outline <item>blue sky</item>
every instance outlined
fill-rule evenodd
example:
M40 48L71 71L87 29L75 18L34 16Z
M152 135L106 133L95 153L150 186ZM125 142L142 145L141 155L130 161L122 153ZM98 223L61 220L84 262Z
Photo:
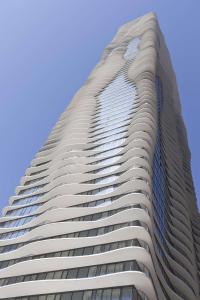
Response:
M200 201L200 178L199 155L200 151L199 124L199 116L200 106L198 85L200 87L200 47L199 36L200 24L199 19L200 1L194 0L159 0L27 0L0 0L0 138L1 142L0 153L0 208L6 205L8 199L14 192L15 187L34 156L43 143L60 114L68 104L74 93L78 90L100 58L103 50L112 38L119 26L150 11L156 12L170 52L177 77L182 104L183 113L187 129L192 156L192 166L195 185L199 201Z

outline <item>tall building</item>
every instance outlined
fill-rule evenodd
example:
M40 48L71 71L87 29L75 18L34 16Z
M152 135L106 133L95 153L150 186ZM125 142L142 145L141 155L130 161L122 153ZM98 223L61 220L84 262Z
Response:
M192 300L199 299L200 235L200 225L190 167L190 153L188 147L186 133L181 115L180 105L175 76L171 64L168 52L155 15L150 13L121 27L112 41L104 51L101 61L95 68L84 85L77 93L54 127L46 142L32 161L16 190L16 195L11 197L8 206L4 208L0 224L0 299L25 300L147 300Z

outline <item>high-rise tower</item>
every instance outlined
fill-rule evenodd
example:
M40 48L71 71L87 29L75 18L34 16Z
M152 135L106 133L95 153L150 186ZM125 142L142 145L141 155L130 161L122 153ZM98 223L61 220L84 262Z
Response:
M154 14L151 13L121 27L112 41L105 50L102 58L84 85L75 96L56 124L43 147L32 161L16 190L16 195L11 197L0 221L0 299L25 300L145 300L194 300L199 299L200 229L195 197L190 168L190 154L181 114L176 82L167 49Z

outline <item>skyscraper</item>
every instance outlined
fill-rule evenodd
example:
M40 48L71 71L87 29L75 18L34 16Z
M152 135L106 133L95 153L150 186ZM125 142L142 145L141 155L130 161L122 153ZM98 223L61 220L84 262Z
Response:
M199 300L200 234L199 218L190 169L190 156L185 129L183 124L177 87L168 52L155 15L151 13L121 27L112 41L104 51L101 61L95 68L84 85L77 93L54 127L46 142L32 161L16 190L16 195L11 197L0 221L0 299L25 300L145 300L181 300Z

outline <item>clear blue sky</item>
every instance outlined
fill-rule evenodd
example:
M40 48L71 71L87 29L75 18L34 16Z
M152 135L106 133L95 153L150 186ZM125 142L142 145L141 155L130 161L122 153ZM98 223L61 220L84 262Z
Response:
M57 119L74 94L84 82L92 69L98 61L104 48L112 38L119 26L126 22L151 11L155 11L158 16L161 28L164 33L171 55L178 82L182 103L183 113L187 129L192 156L192 162L193 174L197 193L200 202L200 148L199 123L200 103L199 99L200 75L200 44L199 39L200 23L199 19L200 1L195 0L81 0L0 0L0 139L1 143L0 152L0 207L5 206L10 195L14 194L14 190L30 161L43 143Z

